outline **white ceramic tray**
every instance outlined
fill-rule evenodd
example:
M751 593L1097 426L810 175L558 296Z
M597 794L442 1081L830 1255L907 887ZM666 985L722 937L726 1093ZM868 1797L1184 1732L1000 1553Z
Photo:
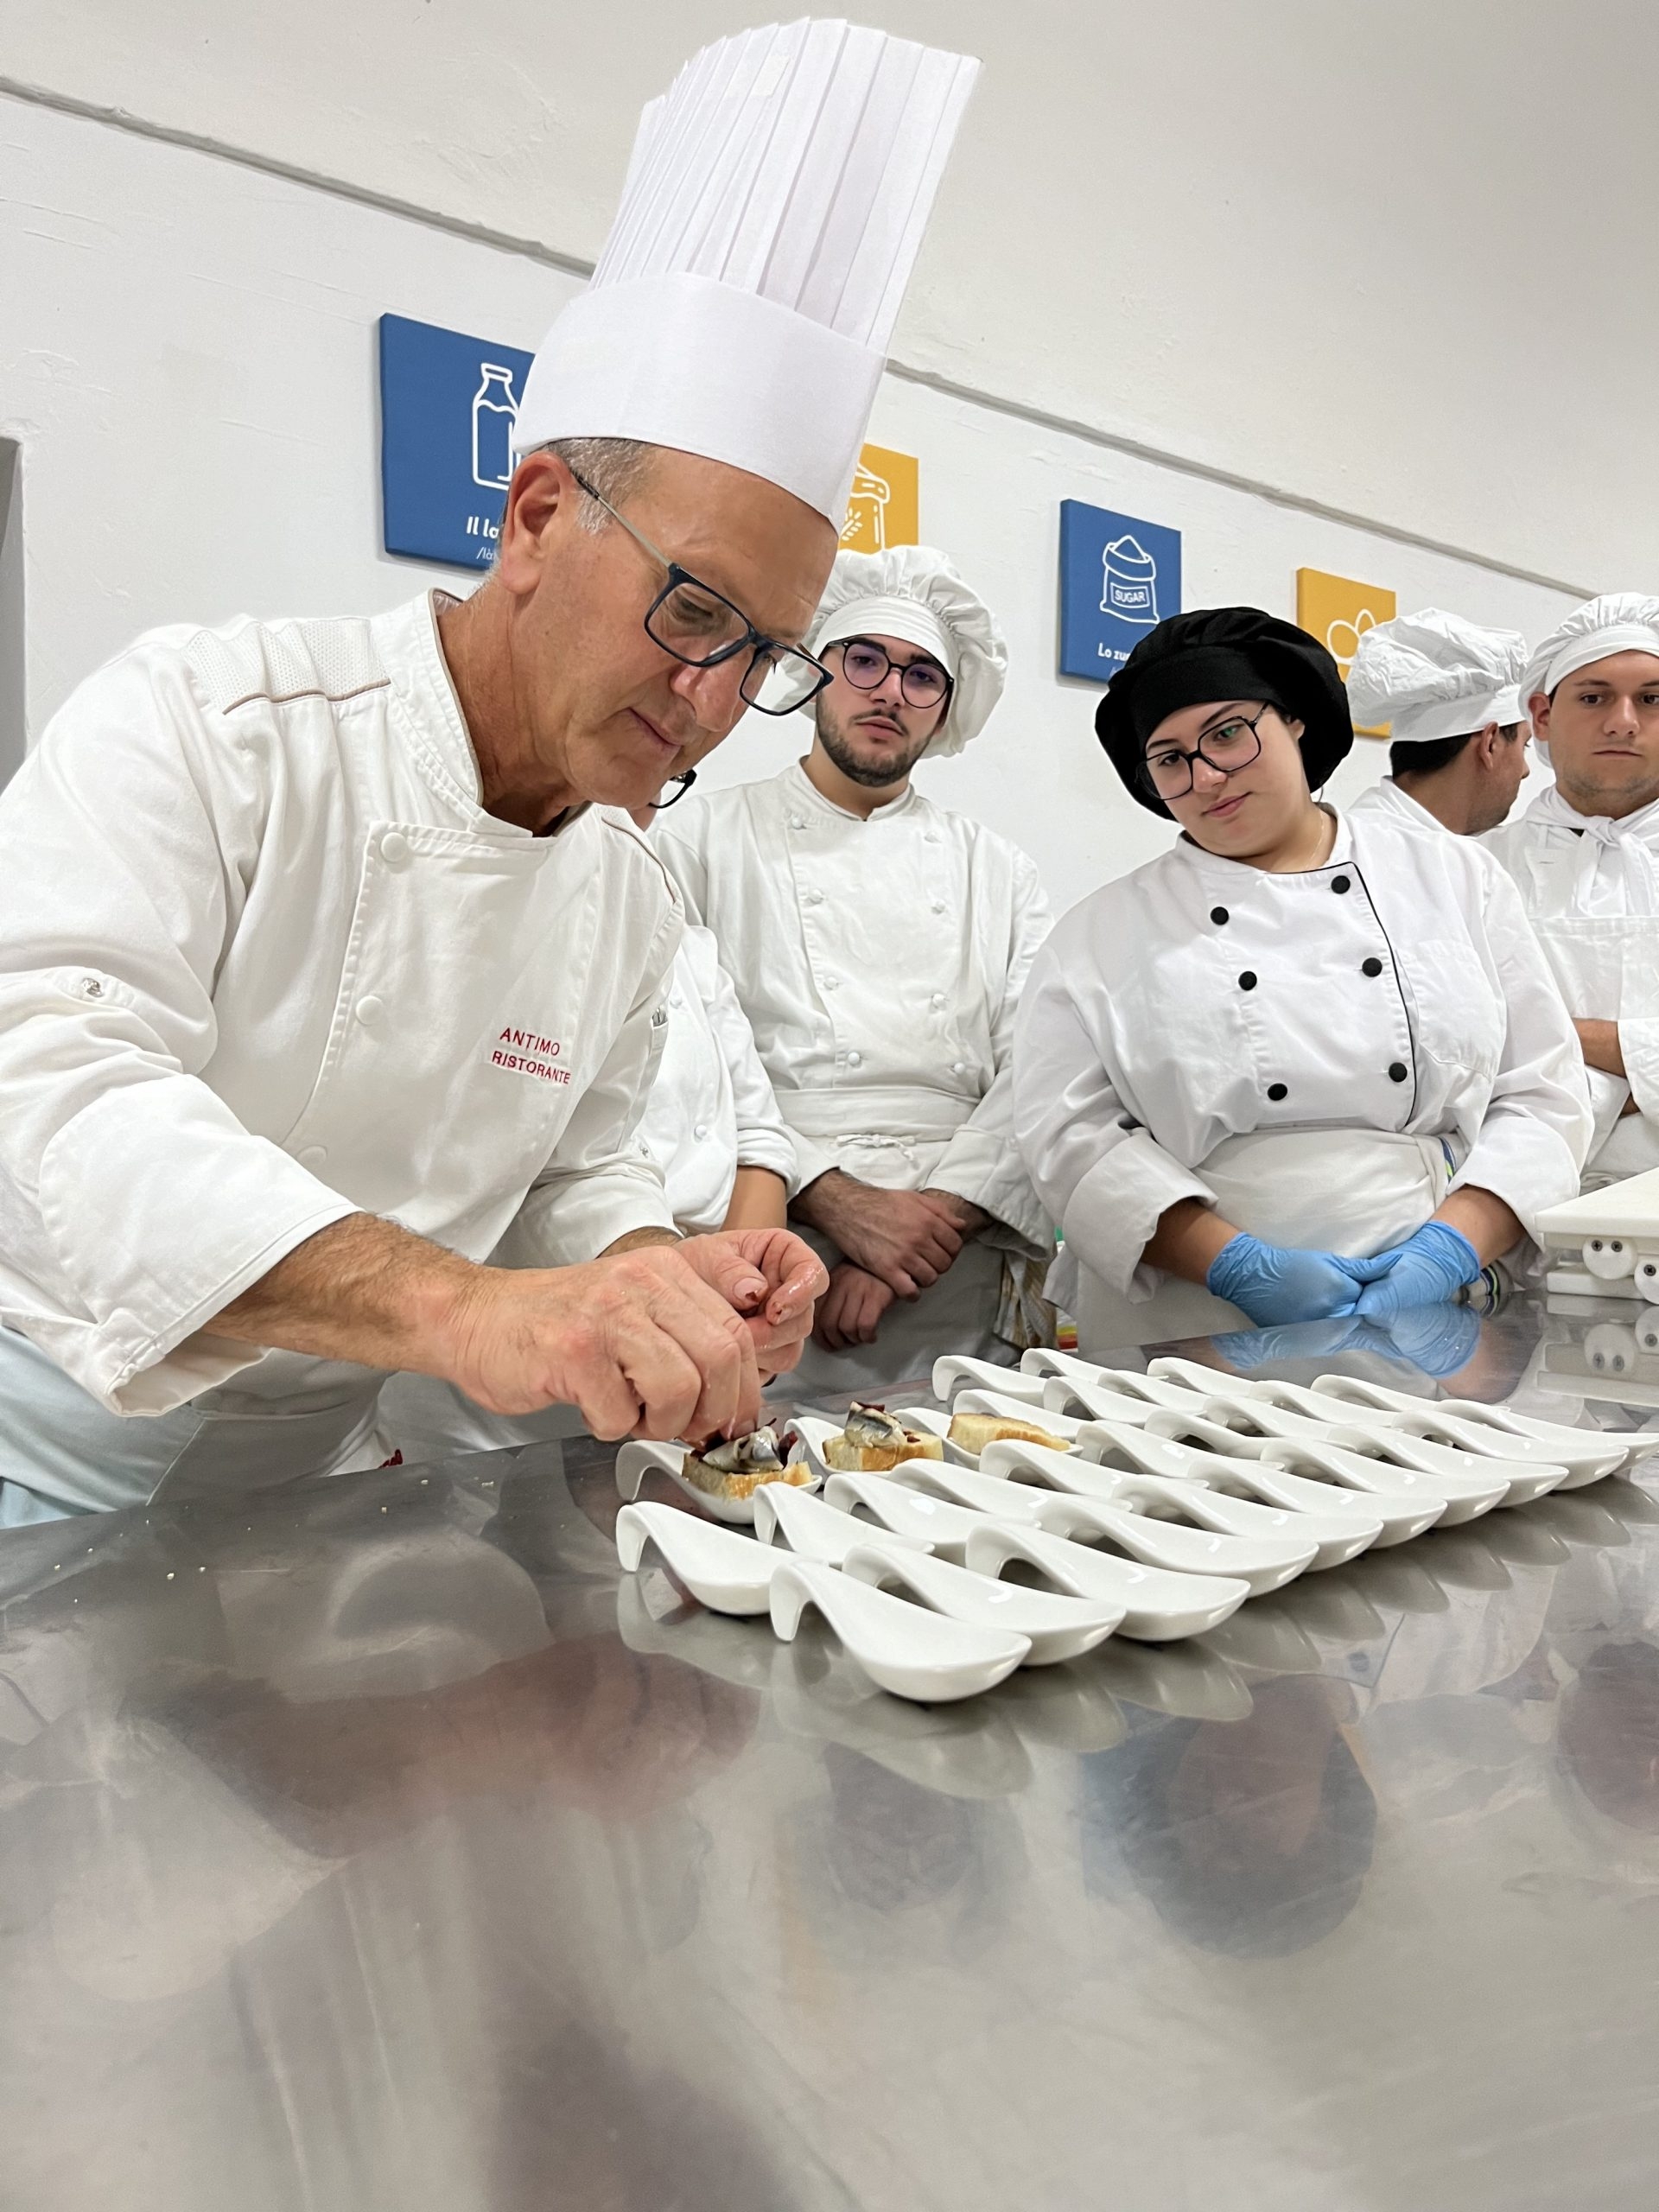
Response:
M952 1355L937 1359L932 1372L933 1395L948 1404L955 1392L965 1387L988 1389L1007 1397L1037 1405L1043 1403L1044 1377L1021 1369L1007 1367L974 1357Z

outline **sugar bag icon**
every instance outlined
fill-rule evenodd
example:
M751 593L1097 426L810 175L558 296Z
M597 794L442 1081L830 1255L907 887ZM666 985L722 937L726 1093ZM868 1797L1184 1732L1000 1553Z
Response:
M1157 596L1157 563L1132 535L1126 534L1103 547L1103 594L1099 610L1133 625L1151 626L1160 620Z

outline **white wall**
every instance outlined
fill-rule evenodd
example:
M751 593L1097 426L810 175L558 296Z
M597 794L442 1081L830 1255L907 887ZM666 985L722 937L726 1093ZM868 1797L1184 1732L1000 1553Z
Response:
M1330 507L1570 584L1606 588L1659 582L1659 555L1646 501L1629 494L1659 474L1659 410L1651 406L1649 365L1659 353L1659 296L1646 279L1659 10L1638 0L859 0L861 19L982 54L987 66L898 339L909 365ZM625 7L457 0L0 0L0 70L10 79L224 143L580 259L601 244L640 105L703 38L766 16L763 0L629 0Z
M21 444L27 491L28 697L35 734L80 677L148 626L260 613L376 611L451 573L384 556L378 543L375 320L387 309L531 346L576 282L533 260L202 154L0 98L0 436ZM963 757L923 772L932 795L1002 828L1036 855L1059 906L1160 849L1168 830L1123 797L1091 735L1096 688L1056 678L1058 501L1077 496L1182 528L1188 605L1243 599L1293 613L1294 568L1312 564L1396 588L1402 607L1434 601L1535 633L1569 603L1563 594L1306 513L905 381L887 380L873 435L921 457L923 532L947 547L1002 615L1010 637L1014 677L996 721ZM706 772L711 785L769 772L799 742L796 727L752 717ZM1382 771L1383 747L1363 742L1336 786L1338 795Z

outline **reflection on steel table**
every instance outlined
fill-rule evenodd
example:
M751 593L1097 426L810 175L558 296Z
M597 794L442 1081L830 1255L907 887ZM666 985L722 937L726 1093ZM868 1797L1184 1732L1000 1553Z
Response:
M1185 1646L1106 1644L1082 1660L1019 1674L969 1706L923 1708L883 1695L820 1633L780 1644L760 1624L708 1614L659 1566L622 1575L612 1544L613 1450L584 1441L48 1524L0 1538L0 2123L6 2212L1072 2212L1084 2205L1541 2212L1651 2202L1659 2082L1649 1956L1659 1916L1659 1506L1638 1474L1418 1539L1300 1580ZM1625 1431L1659 1417L1643 1397L1574 1396L1569 1348L1600 1319L1525 1306L1487 1319L1463 1370L1420 1388ZM1416 1388L1398 1363L1293 1343L1254 1370L1302 1383L1335 1368Z

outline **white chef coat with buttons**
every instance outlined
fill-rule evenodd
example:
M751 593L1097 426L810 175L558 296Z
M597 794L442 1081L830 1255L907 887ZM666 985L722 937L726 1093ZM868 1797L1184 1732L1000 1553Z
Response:
M1659 1166L1659 802L1621 819L1580 816L1551 785L1520 817L1492 830L1483 841L1510 873L1573 1018L1616 1021L1625 1079L1592 1068L1588 1073L1599 1135L1591 1163L1595 1181L1618 1179ZM1638 1111L1628 1116L1621 1110L1633 1096Z
M1202 1166L1224 1143L1255 1132L1374 1131L1446 1141L1456 1165L1453 1181L1492 1190L1525 1222L1574 1190L1591 1126L1573 1028L1510 882L1476 844L1451 836L1430 838L1375 813L1340 823L1330 861L1309 873L1274 874L1211 855L1188 841L1084 901L1060 922L1035 966L1020 1015L1015 1055L1015 1126L1039 1192L1062 1225L1069 1252L1116 1290L1147 1297L1161 1280L1139 1259L1161 1215L1180 1198L1215 1202Z
M547 1265L587 1259L632 1229L671 1224L660 1178L633 1138L657 1046L651 1024L681 931L679 905L652 850L622 816L589 809L540 838L483 811L474 758L425 597L372 620L293 621L153 632L77 690L0 801L0 1314L112 1411L162 1414L236 1376L253 1397L316 1397L369 1370L249 1348L212 1334L212 1317L314 1232L357 1210L384 1215L471 1258Z
M988 1234L1034 1254L1046 1249L1047 1224L1012 1137L1010 1065L1014 1008L1051 918L1033 863L1017 848L978 823L938 808L913 788L865 820L830 803L795 762L776 778L690 799L659 824L657 844L693 917L714 930L796 1145L803 1185L836 1166L887 1188L943 1187L983 1209L1000 1227Z
M717 941L708 928L689 925L671 975L662 1052L639 1136L663 1173L676 1224L689 1235L717 1231L724 1224L739 1166L760 1167L781 1177L791 1196L799 1183L794 1147L732 982L721 963Z
M1439 818L1405 791L1392 776L1386 776L1360 794L1347 808L1350 817L1377 815L1397 821L1405 826L1440 835L1450 834Z

